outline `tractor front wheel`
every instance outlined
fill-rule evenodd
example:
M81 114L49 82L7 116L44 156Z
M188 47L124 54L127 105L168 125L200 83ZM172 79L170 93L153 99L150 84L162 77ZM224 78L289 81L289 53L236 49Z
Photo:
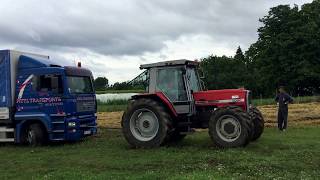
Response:
M224 107L226 108L221 108L215 111L211 117L209 123L209 134L211 138L216 145L221 148L228 148L241 147L246 146L249 142L251 137L251 133L250 118L248 114L241 109L237 107Z
M151 99L138 99L129 103L128 107L122 118L122 130L125 138L129 144L136 148L151 148L158 147L163 144L167 136L169 130L170 116L166 111L163 106L162 106L157 102Z
M253 132L253 136L251 140L254 141L258 139L262 135L264 128L264 120L262 114L256 107L252 107L251 109L250 107L250 113L249 111L251 120L253 122L254 126Z

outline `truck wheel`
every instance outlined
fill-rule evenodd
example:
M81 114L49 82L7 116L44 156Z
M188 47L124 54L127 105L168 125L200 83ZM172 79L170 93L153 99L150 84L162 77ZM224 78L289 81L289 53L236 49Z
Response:
M169 126L171 121L170 115L166 111L163 106L162 106L157 102L153 100L149 99L139 99L129 103L128 107L126 111L123 115L121 125L122 123L122 130L125 138L129 144L136 148L151 148L158 147L163 144L167 136L168 132L170 128Z
M251 107L249 112L252 123L253 121L254 127L254 131L253 136L251 140L254 141L258 139L262 134L264 130L264 119L261 112L255 107Z
M215 111L211 117L209 121L209 134L214 143L219 147L224 148L228 148L241 147L246 146L249 142L251 138L251 131L250 118L248 114L241 109L237 107L224 107L226 108L221 108Z
M32 124L27 128L26 135L26 141L28 145L33 146L43 145L46 141L47 140L46 135L43 128L40 124L36 123L37 124Z

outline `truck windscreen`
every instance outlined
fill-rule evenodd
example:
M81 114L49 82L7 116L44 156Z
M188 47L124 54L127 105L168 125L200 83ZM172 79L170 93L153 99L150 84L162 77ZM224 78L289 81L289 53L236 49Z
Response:
M89 94L93 93L93 88L91 80L91 78L87 76L67 76L68 89L71 95L72 94Z

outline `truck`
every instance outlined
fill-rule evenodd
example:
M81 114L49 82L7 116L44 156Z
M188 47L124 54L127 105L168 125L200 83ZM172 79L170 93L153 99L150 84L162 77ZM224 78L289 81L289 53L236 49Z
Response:
M146 69L139 78L146 87L146 92L144 93L132 96L129 101L128 106L122 117L121 125L124 136L128 143L135 148L153 148L170 143L181 141L186 135L194 132L194 129L207 129L210 137L216 146L223 148L245 147L249 142L258 140L264 131L264 120L260 111L252 104L250 91L243 88L237 89L206 90L202 82L198 72L200 62L182 59L141 65L139 69Z
M50 59L49 56L42 55L11 50L0 50L0 142L11 142L19 144L24 144L33 146L45 144L49 142L77 141L87 136L93 135L97 133L97 105L94 87L93 86L93 76L91 71L85 68L73 66L63 66Z

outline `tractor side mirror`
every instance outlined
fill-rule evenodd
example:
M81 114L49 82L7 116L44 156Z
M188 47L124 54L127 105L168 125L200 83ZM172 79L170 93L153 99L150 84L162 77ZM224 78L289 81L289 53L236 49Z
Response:
M205 77L204 72L202 71L198 71L200 79L204 79Z
M187 73L186 69L183 68L182 70L182 74L185 75L186 75L186 71Z
M200 83L201 83L202 90L207 90L205 83L202 79L200 79Z

